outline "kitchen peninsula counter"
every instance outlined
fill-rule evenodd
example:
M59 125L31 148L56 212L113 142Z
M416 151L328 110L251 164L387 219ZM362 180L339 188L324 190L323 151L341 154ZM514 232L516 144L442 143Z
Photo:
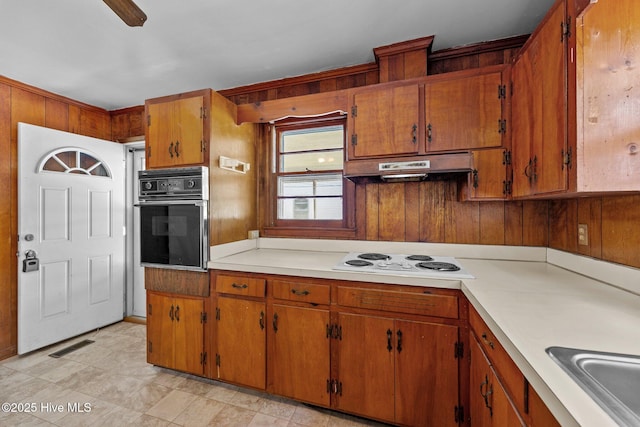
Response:
M559 346L608 352L640 355L640 270L634 269L545 248L387 242L341 241L286 239L256 239L213 247L209 267L215 269L343 280L461 289L562 426L602 427L616 424L546 353L545 348ZM359 251L454 256L476 279L429 279L406 276L331 270L347 253Z

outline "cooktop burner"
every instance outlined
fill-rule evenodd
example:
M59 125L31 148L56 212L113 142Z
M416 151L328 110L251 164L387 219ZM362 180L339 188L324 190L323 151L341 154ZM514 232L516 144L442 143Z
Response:
M444 271L459 271L461 268L454 264L446 262L419 262L415 265L418 267L431 270Z
M407 275L419 277L442 278L458 279L465 278L475 278L470 273L465 270L455 258L451 257L433 256L418 254L409 255L403 254L361 253L349 253L332 269L336 270L340 270L365 273L374 273L392 275Z
M349 260L345 261L345 263L352 266L359 267L372 266L373 264L374 263L361 259L352 259L354 260Z
M430 256L426 255L410 255L406 257L407 260L416 261L431 261L434 259Z
M391 256L385 254L375 253L364 253L356 255L358 258L368 260L387 260L391 258Z

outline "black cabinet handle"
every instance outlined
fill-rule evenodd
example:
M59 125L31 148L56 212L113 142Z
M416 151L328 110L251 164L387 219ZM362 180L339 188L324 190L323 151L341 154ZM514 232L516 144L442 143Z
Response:
M305 296L310 294L310 291L306 290L300 290L292 289L292 293L297 296Z
M178 306L176 306L175 314L175 318L178 323L179 321L179 317L180 307Z
M172 321L174 320L174 306L172 305L169 312L169 316Z
M489 385L489 380L487 376L488 375L485 375L485 379L480 385L480 393L485 403L485 407L489 409L490 415L491 417L492 415L492 407L490 403L489 402L489 396L491 396L493 392L491 383ZM483 392L483 388L486 389L486 392Z
M413 124L412 129L412 143L414 143L414 145L417 141L417 125L415 124Z
M179 145L180 144L179 141L176 141L175 146L174 152L175 152L176 157L179 157L180 156Z
M260 329L263 330L264 330L265 325L264 322L264 317L265 315L263 311L261 311L260 314L259 321Z
M392 332L389 328L387 331L387 349L390 353L391 352L393 348L392 345Z
M402 335L403 335L401 330L398 330L396 334L397 334L397 350L399 354L402 350Z
M234 283L233 282L231 286L236 289L245 289L249 286L246 284L241 284L241 285Z
M168 153L169 151L170 158L173 158L174 157L173 152L173 146L174 146L173 142L171 142L168 148Z
M277 313L274 313L273 320L272 325L273 323L273 328L274 332L277 332L278 330L278 317Z

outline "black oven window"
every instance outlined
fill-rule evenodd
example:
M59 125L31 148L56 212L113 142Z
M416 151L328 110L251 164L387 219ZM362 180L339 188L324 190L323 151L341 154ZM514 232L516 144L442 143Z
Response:
M186 237L188 233L188 216L173 216L156 216L152 218L152 234L155 236L180 237Z
M195 204L176 205L165 204L163 205L141 206L141 259L143 263L183 266L199 267L202 259L202 225L203 207Z

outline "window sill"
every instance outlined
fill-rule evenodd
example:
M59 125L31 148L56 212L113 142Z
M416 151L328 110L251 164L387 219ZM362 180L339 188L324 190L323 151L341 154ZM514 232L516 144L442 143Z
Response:
M265 227L262 233L264 237L278 237L301 238L317 238L356 239L356 230L349 228L327 228L305 227Z

